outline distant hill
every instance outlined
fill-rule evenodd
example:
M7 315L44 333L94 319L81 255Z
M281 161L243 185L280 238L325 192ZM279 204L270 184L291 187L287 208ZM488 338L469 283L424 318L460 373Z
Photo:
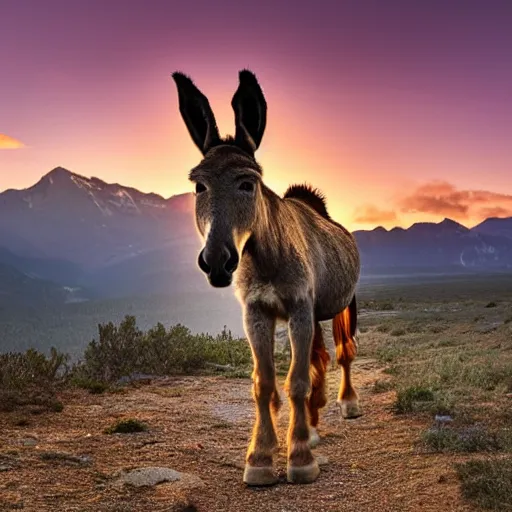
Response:
M8 263L31 275L65 284L94 287L110 296L160 292L171 287L177 289L203 287L204 279L196 269L196 258L200 245L194 226L192 194L184 194L166 199L156 194L145 194L131 187L107 183L97 178L87 178L58 167L42 177L34 186L24 190L9 190L0 194L0 262ZM470 229L448 218L439 223L417 223L407 229L397 228L389 230L379 227L369 231L354 232L362 254L363 272L373 273L384 267L412 271L416 268L450 268L456 270L500 270L512 268L512 218L491 218Z
M23 190L8 190L0 194L0 328L10 332L10 346L19 339L18 326L31 322L31 334L24 334L24 344L41 338L45 345L55 339L78 346L84 336L93 336L98 321L119 320L126 314L136 314L145 328L155 321L185 323L193 330L219 331L225 325L241 333L240 308L230 289L220 292L210 287L196 264L200 243L194 225L193 194L183 194L166 199L156 194L145 194L133 188L81 176L58 166L31 187ZM354 232L362 256L362 280L385 275L450 274L476 272L512 271L512 218L490 218L471 229L449 219L436 223L417 223L408 228L362 230Z
M512 238L512 218L497 218L489 218L484 221L473 228L473 231L479 233L488 235L501 236L509 238Z
M358 231L354 233L362 255L363 272L374 273L383 267L399 269L403 272L414 272L420 268L435 271L460 271L465 270L480 271L507 270L512 269L512 239L499 234L490 233L485 229L478 227L470 229L450 219L446 219L439 223L417 223L406 229L394 228L389 231L381 227L368 231ZM507 220L511 225L512 219L498 219Z
M58 306L67 303L84 300L84 296L81 294L82 290L64 287L52 282L28 275L7 264L0 263L0 307L11 307L21 305L52 307Z
M115 184L108 184L96 178L86 178L59 167L46 174L36 185L24 190L8 190L0 194L0 225L1 245L22 256L66 260L91 270L159 248L180 237L186 237L193 233L192 196L184 195L165 199L155 194L145 194L135 189Z
M76 286L87 280L85 272L81 266L75 263L65 260L40 257L30 257L17 254L1 245L7 242L0 237L0 264L5 264L16 268L26 274L34 278L53 281L62 285Z

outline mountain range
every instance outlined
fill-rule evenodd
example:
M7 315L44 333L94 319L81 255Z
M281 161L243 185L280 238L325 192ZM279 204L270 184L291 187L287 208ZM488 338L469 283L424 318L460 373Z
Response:
M187 297L185 308L189 325L213 323L215 329L222 328L227 318L239 320L239 307L231 293L212 289L196 266L200 242L195 230L193 214L194 202L192 194L177 195L166 199L156 194L147 194L119 184L109 184L97 178L86 178L58 166L43 177L32 187L21 190L8 190L0 194L0 305L20 303L44 306L147 296ZM354 232L362 256L362 280L375 275L398 274L508 271L512 270L512 218L491 218L470 229L450 219L437 223L417 223L408 228L362 230Z

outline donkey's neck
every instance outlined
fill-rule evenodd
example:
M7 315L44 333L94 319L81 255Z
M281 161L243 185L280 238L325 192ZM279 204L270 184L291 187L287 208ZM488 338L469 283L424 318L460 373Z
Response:
M283 257L288 253L290 248L289 237L287 230L286 215L284 211L282 199L270 189L263 185L262 190L262 194L258 202L256 221L250 238L246 246L246 250L247 256L251 259L255 269L262 278L271 279L278 272L282 262Z

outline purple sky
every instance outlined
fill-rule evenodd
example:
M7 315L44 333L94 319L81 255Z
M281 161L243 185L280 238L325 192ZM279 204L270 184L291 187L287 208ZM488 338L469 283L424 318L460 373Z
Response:
M512 92L512 1L350 1L283 2L123 0L3 0L0 7L0 133L5 141L15 139L26 147L0 150L0 189L26 187L59 164L79 173L168 195L191 189L186 174L200 159L178 114L176 92L169 73L178 69L190 74L212 103L222 132L232 132L233 116L230 105L240 67L249 67L257 74L269 102L268 128L259 154L268 184L281 193L289 182L308 181L325 190L333 215L353 228L380 223L388 226L451 216L469 225L478 221L486 211L512 216ZM472 198L485 191L486 204L473 204Z

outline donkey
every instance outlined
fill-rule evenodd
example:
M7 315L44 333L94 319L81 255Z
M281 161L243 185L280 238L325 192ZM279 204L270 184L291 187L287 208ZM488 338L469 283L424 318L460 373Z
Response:
M205 244L198 257L198 264L212 287L228 287L234 281L237 298L242 303L244 328L250 344L253 358L253 395L256 405L256 419L247 453L243 481L250 486L274 485L278 479L273 468L273 455L278 448L275 422L280 403L274 364L274 333L277 320L287 320L292 354L292 360L285 384L290 404L290 417L287 440L287 480L292 483L312 483L321 472L311 450L319 441L317 430L319 411L326 403L325 375L329 358L319 321L332 320L337 362L343 367L338 399L343 418L354 418L361 414L357 393L351 383L350 366L357 352L355 339L357 316L355 292L360 272L360 257L355 241L350 232L330 218L323 195L317 190L305 185L291 185L282 198L263 184L261 167L255 159L254 153L260 145L266 124L267 103L255 75L246 69L239 72L239 84L231 103L235 116L235 137L221 138L208 100L188 76L176 71L172 76L177 86L180 112L192 139L203 155L203 160L188 174L195 187L195 205L196 227Z

